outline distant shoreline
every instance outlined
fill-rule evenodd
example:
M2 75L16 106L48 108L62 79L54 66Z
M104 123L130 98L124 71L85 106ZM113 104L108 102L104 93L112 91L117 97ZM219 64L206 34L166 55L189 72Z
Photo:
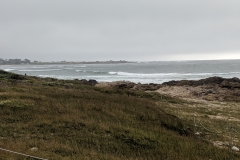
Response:
M109 60L111 61L89 61L75 62L71 61L71 62L66 61L54 62L42 62L36 61L25 63L20 63L8 62L0 63L0 65L44 65L59 64L114 64L129 63L136 63L134 62L127 61L123 60L117 61L113 61Z
M133 63L135 62L123 61L92 61L88 62L82 61L84 62L33 62L29 64L35 65L39 65L52 64L113 64L128 63Z
M155 83L159 84L173 80L196 80L216 76L225 78L229 78L236 77L240 78L240 73L239 71L240 65L239 61L215 61L193 62L195 61L187 62L161 62L163 61L155 62L148 62L111 61L86 61L70 62L61 61L57 62L41 62L22 65L1 65L0 68L6 71L10 71L19 74L25 74L34 76L45 77L49 77L68 80L75 79L94 79L100 82L110 82L122 80L127 81L131 81L135 83L139 82L143 84L151 83Z
M31 61L27 59L23 60L19 59L13 59L3 60L1 57L0 59L0 65L41 65L58 64L112 64L129 63L133 63L146 62L144 61L129 61L121 60L115 61L111 60L105 61L56 61L48 62L36 61ZM211 60L182 60L164 61L146 61L149 62L181 62L194 61L192 62L199 61L230 61L228 60L235 61L239 61L240 59L215 59Z

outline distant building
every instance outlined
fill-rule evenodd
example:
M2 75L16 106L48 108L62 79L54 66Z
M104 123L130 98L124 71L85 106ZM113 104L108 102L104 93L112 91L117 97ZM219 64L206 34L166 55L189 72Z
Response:
M1 58L0 59L0 64L4 64L5 61Z
M10 63L10 65L19 64L29 64L32 62L30 60L26 59L23 60L19 59L9 59L3 60L5 59L0 58L0 64L5 64L9 65Z
M27 64L31 63L31 61L27 59L24 59L24 63L29 63Z
M21 59L10 59L9 58L8 63L13 64L21 64L22 63Z

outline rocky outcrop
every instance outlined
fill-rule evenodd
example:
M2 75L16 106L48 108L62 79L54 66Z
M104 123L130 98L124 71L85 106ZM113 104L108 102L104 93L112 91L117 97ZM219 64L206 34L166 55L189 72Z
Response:
M17 80L24 80L25 79L24 76L16 74L13 74L9 77L12 79Z
M236 82L225 80L220 84L220 87L225 88L232 89L236 88L240 88L240 82Z
M77 82L78 80L80 84L82 84L94 86L97 84L99 83L95 80L90 79L90 80L83 79L79 80L76 79Z
M211 85L216 84L220 84L225 80L231 81L231 79L225 79L221 77L209 77L209 78L198 80L186 80L174 81L164 82L163 85L176 86L182 86L186 85L191 86L208 85L208 84Z
M162 94L170 95L170 96L182 98L201 99L211 101L217 100L220 101L240 101L240 79L238 78L228 78L228 79L220 77L209 77L209 78L198 80L188 80L172 81L166 82L162 84L156 84L152 83L148 84L135 83L127 81L107 82L99 83L94 86L102 87L106 87L118 89L130 89L146 91L156 91Z
M183 85L191 86L208 85L220 85L221 87L230 88L239 88L240 83L240 79L235 77L233 78L226 79L221 77L209 77L209 78L198 80L186 80L174 81L164 82L163 85L176 86L185 86Z
M240 79L238 78L231 78L227 79L220 77L211 77L209 78L204 79L193 81L195 80L190 80L172 81L163 83L163 87L157 90L159 93L166 94L177 97L184 98L202 99L210 101L218 100L219 101L240 101Z

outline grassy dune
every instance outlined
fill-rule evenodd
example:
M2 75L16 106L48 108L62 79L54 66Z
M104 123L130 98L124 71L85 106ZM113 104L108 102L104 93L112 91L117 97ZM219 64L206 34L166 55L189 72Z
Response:
M228 150L215 147L212 144L200 139L194 135L192 123L188 120L180 119L174 115L172 111L168 109L169 105L187 103L181 100L159 95L158 93L149 93L138 91L131 91L104 89L94 87L80 84L78 80L67 81L48 78L42 79L34 77L22 76L2 71L0 73L0 147L22 153L44 158L55 160L62 159L64 160L85 159L157 159L200 160L240 159L238 154L229 155ZM0 151L0 159L31 159L25 157L2 151ZM129 96L125 92L129 92Z

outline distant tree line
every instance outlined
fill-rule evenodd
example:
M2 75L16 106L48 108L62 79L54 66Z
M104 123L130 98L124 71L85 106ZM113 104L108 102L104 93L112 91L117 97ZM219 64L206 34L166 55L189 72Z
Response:
M31 61L27 59L22 60L20 59L9 59L3 60L5 59L0 58L0 65L3 64L27 64L31 63Z

